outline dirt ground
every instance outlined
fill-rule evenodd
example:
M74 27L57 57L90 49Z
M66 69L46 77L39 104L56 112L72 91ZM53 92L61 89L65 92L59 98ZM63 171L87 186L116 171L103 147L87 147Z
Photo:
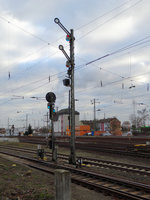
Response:
M1 200L5 199L18 200L27 200L31 199L35 200L39 199L40 200L48 200L48 199L52 200L54 195L53 190L54 190L53 183L53 177L48 177L50 176L46 174L41 172L40 173L36 170L31 169L28 167L26 167L15 162L10 161L5 159L0 156L0 198Z
M38 170L32 169L28 167L13 160L8 160L8 156L4 156L0 155L0 200L54 200L55 193L54 182L54 176L52 175L47 175L47 174L43 172L39 172ZM103 195L102 193L98 193L92 190L73 184L72 185L72 200L105 200L110 200L115 199L112 197Z
M55 193L54 182L54 176L45 174L45 173L34 170L19 163L14 162L14 160L9 160L5 158L0 156L0 200L54 200ZM91 157L105 160L109 160L134 164L149 166L149 160L140 158L139 159L131 157L125 157L121 155L104 154L100 152L95 153L91 153L77 150L76 153L77 156ZM117 200L116 198L105 195L74 184L72 184L72 200ZM146 184L150 184L150 178L148 177L136 175L131 173L114 170L112 169L101 168L97 170L101 173L113 176L117 176L121 178L125 178L129 180L146 183ZM37 145L26 144L16 143L11 143L7 144L21 147L32 148L37 148ZM58 148L58 153L64 153L69 155L69 150L64 148ZM49 149L44 147L46 151L50 151Z

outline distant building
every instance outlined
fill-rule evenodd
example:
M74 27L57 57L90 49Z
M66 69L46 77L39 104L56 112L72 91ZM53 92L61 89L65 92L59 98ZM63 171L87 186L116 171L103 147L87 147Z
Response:
M66 135L66 130L68 126L69 128L69 109L67 108L68 109L63 109L57 112L55 117L54 118L54 129L55 135L60 136ZM79 126L80 125L79 118L80 113L77 111L75 111L75 126Z
M103 119L100 120L96 120L96 131L109 132L113 134L114 135L121 135L121 122L115 117L111 118ZM82 124L86 125L90 125L91 129L91 131L94 130L94 121L92 120L82 120L82 122L81 120Z
M23 135L25 132L25 127L21 127L19 128L14 128L14 131L12 128L8 129L6 129L6 136L16 136Z
M5 134L6 133L6 129L4 128L0 128L0 134Z

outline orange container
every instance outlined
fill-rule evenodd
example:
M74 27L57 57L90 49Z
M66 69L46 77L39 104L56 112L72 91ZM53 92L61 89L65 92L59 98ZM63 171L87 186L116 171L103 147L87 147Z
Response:
M75 135L78 136L82 136L86 134L87 133L91 132L90 127L89 125L82 125L80 126L76 126L75 129ZM71 132L68 126L66 130L66 135L69 136L71 135Z

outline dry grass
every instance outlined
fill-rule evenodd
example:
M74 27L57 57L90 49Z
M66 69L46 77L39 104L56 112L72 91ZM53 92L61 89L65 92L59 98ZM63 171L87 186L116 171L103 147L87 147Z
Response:
M16 166L12 166L14 163L10 161L0 158L0 172L1 176L0 176L0 200L6 200L2 197L8 197L8 200L29 200L27 199L34 200L50 200L54 199L54 178L52 175L48 175L42 172L36 170L32 170L27 167L22 165L16 164ZM91 157L105 160L109 160L134 164L149 166L149 160L144 159L140 158L139 159L135 158L116 155L105 154L100 152L94 153L86 152L77 150L76 152L77 156ZM102 194L91 191L85 188L72 184L72 200L78 200L82 199L91 200L108 200L115 199L111 197L107 197ZM100 173L119 177L134 181L141 182L149 184L150 182L150 178L148 177L142 176L135 174L114 170L112 169L100 168L95 171ZM10 145L14 146L30 148L37 149L37 145L32 144L20 143L4 143ZM69 155L70 150L65 148L58 148L58 153L64 153ZM44 147L46 151L52 151L45 147Z
M4 159L0 157L0 175L1 173L0 180L0 199L4 199L19 200L23 199L24 200L32 200L30 199L37 200L53 200L54 198L53 176L48 175L44 173L42 173L36 170L33 170L27 167L20 165L8 160Z
M5 156L5 159L4 157L0 157L0 200L54 200L54 176L50 175L48 175L44 172L40 172L37 170L32 169L21 164L16 163L11 161L12 160L7 160L9 156ZM72 200L106 200L114 200L114 198L109 196L106 196L102 194L74 184L72 184ZM2 144L23 147L36 149L38 145L15 143L4 143ZM59 149L60 154L61 153L68 153L69 155L69 150L63 150ZM46 149L46 151L51 151L47 149Z

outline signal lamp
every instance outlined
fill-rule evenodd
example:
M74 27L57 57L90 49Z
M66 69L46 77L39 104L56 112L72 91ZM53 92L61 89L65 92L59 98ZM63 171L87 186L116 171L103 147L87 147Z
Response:
M66 41L70 41L70 35L66 35Z
M69 69L70 65L70 61L67 60L66 63L66 67L68 67Z
M47 108L50 109L50 103L47 103Z
M49 110L49 118L52 119L54 112L55 114L54 104L48 103L47 106Z

